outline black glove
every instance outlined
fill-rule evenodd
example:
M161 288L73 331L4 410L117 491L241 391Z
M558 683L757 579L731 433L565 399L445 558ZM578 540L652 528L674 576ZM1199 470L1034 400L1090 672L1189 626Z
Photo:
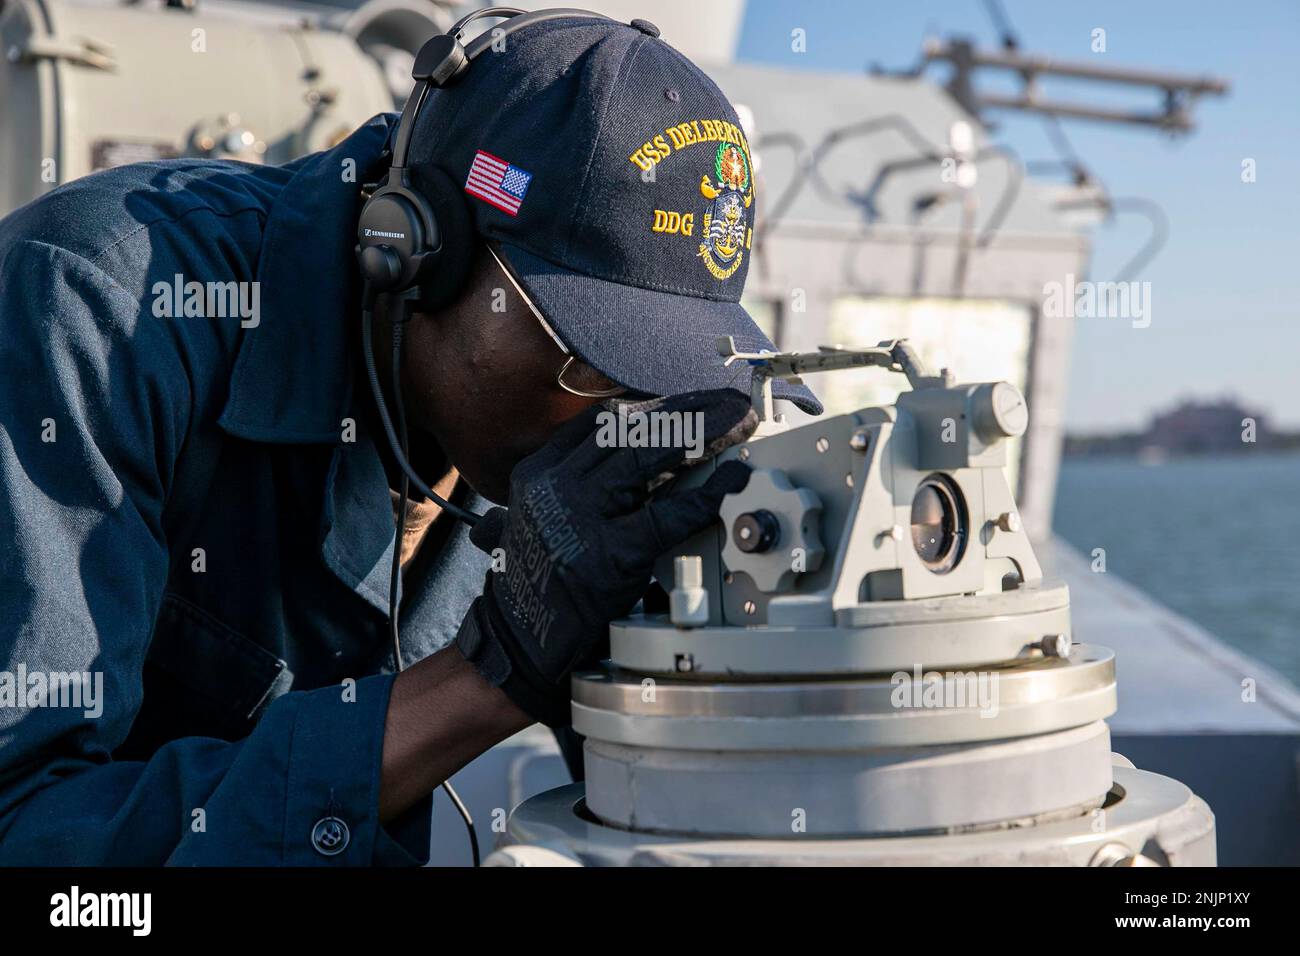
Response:
M486 552L504 548L504 569L489 572L483 595L474 602L457 636L457 646L489 683L501 687L522 710L551 728L569 723L569 672L598 662L606 653L609 622L630 612L649 585L656 558L715 521L723 496L744 489L751 469L735 460L724 463L702 486L674 494L651 497L651 490L683 466L704 461L752 434L758 422L746 396L729 388L668 397L630 406L629 412L672 412L703 417L702 454L689 460L683 447L603 447L599 416L610 408L594 406L560 428L550 443L513 469L508 509L492 508L473 528L470 539Z

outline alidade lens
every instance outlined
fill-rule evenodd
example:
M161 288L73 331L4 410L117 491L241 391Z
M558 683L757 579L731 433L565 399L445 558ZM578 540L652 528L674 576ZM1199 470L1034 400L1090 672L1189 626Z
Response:
M915 549L922 562L932 571L941 574L951 570L960 559L966 536L966 521L965 510L959 491L947 476L933 475L922 481L914 497L911 513L911 534Z

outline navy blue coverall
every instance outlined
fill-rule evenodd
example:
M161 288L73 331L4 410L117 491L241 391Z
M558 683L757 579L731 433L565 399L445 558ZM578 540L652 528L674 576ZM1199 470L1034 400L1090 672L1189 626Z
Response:
M386 624L393 529L388 480L366 423L364 378L356 374L359 293L353 256L360 185L383 175L381 155L396 117L383 114L332 149L277 168L198 159L148 163L100 172L63 186L0 221L0 864L414 864L427 857L429 801L385 827L377 819L382 740L393 669ZM449 644L489 565L457 527L403 603L404 655L408 662ZM66 674L100 675L98 707L73 707L36 687ZM236 283L238 310L205 293L203 315L187 314L187 283ZM338 821L322 842L321 820Z

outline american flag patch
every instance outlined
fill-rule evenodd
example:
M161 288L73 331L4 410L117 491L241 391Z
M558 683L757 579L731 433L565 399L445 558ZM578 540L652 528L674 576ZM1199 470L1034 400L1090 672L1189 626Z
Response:
M471 165L464 190L515 217L528 188L533 175L482 150L478 150Z

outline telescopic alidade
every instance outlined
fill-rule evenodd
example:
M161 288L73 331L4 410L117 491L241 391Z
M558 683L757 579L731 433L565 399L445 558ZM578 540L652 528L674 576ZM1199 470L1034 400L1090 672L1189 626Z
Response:
M661 559L655 573L669 595L666 613L644 611L610 625L610 658L602 669L573 677L573 727L584 736L585 782L538 795L517 807L495 862L666 863L1008 864L1213 863L1214 818L1205 804L1177 781L1140 771L1112 753L1106 719L1116 708L1114 656L1105 648L1073 643L1067 587L1044 579L1006 477L1007 441L1023 434L1029 419L1023 395L1009 382L957 384L947 371L933 376L905 341L808 353L739 353L727 338L718 344L727 364L746 362L753 370L751 397L762 424L751 439L677 479L678 487L702 482L719 462L737 457L753 468L748 486L723 500L718 523ZM869 366L900 372L910 385L891 407L869 407L790 428L773 413L772 380Z

